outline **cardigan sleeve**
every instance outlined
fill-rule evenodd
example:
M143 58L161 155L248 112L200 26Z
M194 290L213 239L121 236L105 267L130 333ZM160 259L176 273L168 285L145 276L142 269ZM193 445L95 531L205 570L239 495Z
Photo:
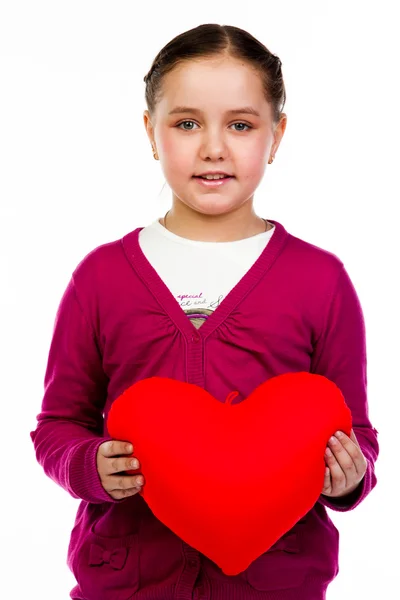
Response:
M109 502L120 502L124 500L115 500L104 490L97 470L96 459L98 447L111 438L103 436L103 411L107 394L107 378L103 370L101 355L95 340L94 335L80 305L72 276L62 297L56 316L44 380L44 396L42 400L41 412L37 416L36 430L30 432L37 459L47 475L63 488L73 497L94 503Z
M346 270L342 264L333 295L327 305L327 311L322 331L314 345L311 366L311 372L325 376L339 387L352 414L353 429L361 449L367 461L367 470L357 489L347 496L336 498L321 495L318 501L333 510L341 512L352 510L362 502L375 486L377 482L374 467L379 453L378 432L372 425L369 419L367 393L367 367L365 322L361 305L355 289Z

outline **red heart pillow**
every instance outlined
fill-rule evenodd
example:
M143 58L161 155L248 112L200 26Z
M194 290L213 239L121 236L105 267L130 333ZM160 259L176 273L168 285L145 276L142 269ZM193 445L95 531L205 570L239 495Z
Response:
M114 439L131 441L145 480L141 494L156 517L187 543L211 559L228 575L235 575L246 569L250 563L267 550L314 506L322 491L325 465L324 454L330 436L340 429L350 436L352 423L350 411L339 388L325 377L305 372L284 374L270 379L262 384L240 403L230 404L238 392L230 392L224 404L198 386L166 378L153 377L139 381L126 390L111 406L107 422L109 434Z

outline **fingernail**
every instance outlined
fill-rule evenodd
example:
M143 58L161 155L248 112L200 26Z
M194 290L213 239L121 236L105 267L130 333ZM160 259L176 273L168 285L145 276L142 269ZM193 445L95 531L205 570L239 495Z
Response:
M325 452L326 456L331 457L332 455L332 453L330 449L328 447Z
M342 437L342 435L343 435L341 431L337 431L335 435L338 437Z
M139 486L143 485L144 482L143 477L140 476L136 478L136 485L141 485Z
M131 462L131 467L135 469L139 467L139 463L137 459L133 459Z
M129 453L133 451L133 448L131 444L127 444L129 445L126 445L126 452Z
M337 438L336 440L335 436L332 436L329 441L331 441L329 442L333 444L337 443Z

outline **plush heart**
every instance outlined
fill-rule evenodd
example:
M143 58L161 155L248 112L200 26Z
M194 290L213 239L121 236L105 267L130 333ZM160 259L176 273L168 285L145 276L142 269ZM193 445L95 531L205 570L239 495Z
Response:
M235 575L246 569L252 561L265 552L313 507L322 492L325 466L324 454L330 436L339 429L350 435L352 423L350 411L339 388L327 378L306 372L284 374L271 378L259 386L243 401L231 404L238 392L231 392L223 403L198 386L167 378L151 377L135 383L113 402L107 421L108 432L113 439L131 441L145 480L141 494L156 517L187 543L211 559L228 575Z

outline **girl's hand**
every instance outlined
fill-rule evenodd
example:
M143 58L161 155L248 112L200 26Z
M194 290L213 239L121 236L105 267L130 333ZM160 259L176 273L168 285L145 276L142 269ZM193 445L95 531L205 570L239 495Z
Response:
M367 461L361 450L356 437L352 428L350 438L343 432L339 431L329 440L325 454L326 470L322 494L332 497L340 497L349 494L356 489L364 477L367 467Z
M130 455L133 451L131 444L123 441L112 440L105 442L99 446L97 453L97 468L103 488L113 498L118 500L137 494L142 488L144 480L142 475L134 476L124 473L127 470L137 469L140 467L138 460Z

